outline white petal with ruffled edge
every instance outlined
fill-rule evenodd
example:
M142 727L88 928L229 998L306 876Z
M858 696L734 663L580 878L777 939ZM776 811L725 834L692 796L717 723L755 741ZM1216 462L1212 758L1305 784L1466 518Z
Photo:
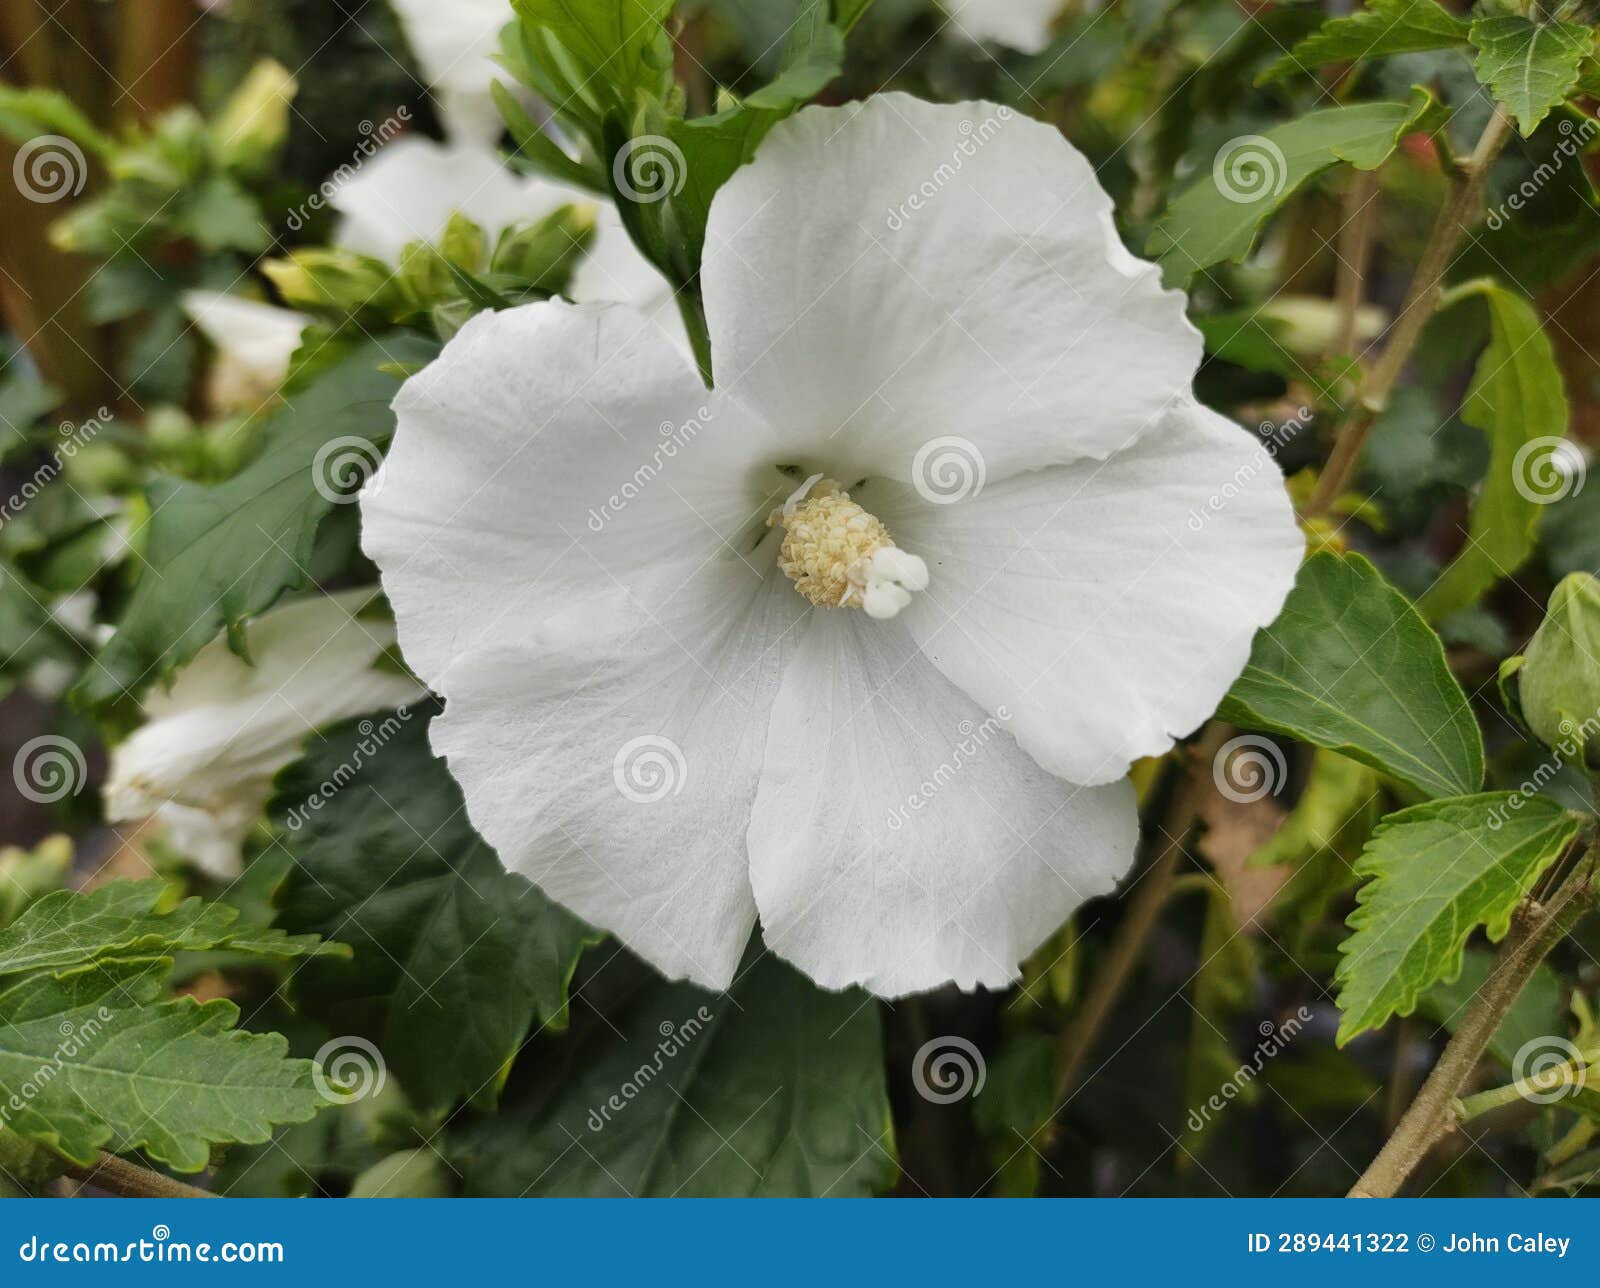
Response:
M377 666L395 640L394 626L385 620L359 617L375 592L367 589L293 602L246 623L245 638L254 667L232 652L221 635L203 647L164 692L158 689L145 703L145 723L114 750L104 793L107 817L115 822L164 813L179 824L179 835L202 841L195 857L216 872L238 862L237 845L267 799L273 774L295 759L304 740L316 729L348 717L404 705L424 698L426 691L411 678ZM193 811L213 815L215 828L201 827Z
M563 186L537 178L520 178L506 169L492 149L472 141L439 142L410 135L385 146L332 194L329 202L342 216L335 240L341 247L393 263L410 242L437 240L453 214L459 211L486 231L492 243L507 226L537 221L565 205L585 203L586 198Z
M781 577L758 578L739 562L718 561L685 579L658 618L624 611L605 629L592 619L548 623L523 641L525 647L467 654L442 677L446 713L431 726L432 743L462 787L469 818L506 864L593 925L613 932L665 974L717 989L729 986L755 919L744 839L769 726L769 711L805 605Z
M676 566L748 557L776 495L765 497L748 485L754 466L772 447L771 430L704 388L690 361L643 316L620 306L574 305L552 301L475 316L427 369L407 382L394 402L398 426L385 465L362 492L363 548L379 567L399 622L402 649L409 664L433 685L461 653L524 641L528 630L552 615L594 601L601 612L630 600L653 612L675 593Z
M301 334L312 319L297 312L233 295L209 291L189 291L181 297L182 309L223 356L239 364L250 377L266 386L276 387L288 373L291 357L299 345Z
M1186 392L1201 353L1200 338L1185 319L1183 295L1162 289L1157 268L1128 254L1112 227L1111 204L1088 162L1054 129L992 104L932 105L899 93L840 108L809 108L773 128L754 159L718 192L710 216L702 278L718 385L771 416L781 411L786 432L806 464L846 483L874 474L909 482L919 450L931 440L954 435L976 446L989 478L1113 451L1155 420L1171 398Z
M1079 783L1106 783L1124 775L1133 759L1162 752L1208 717L1245 665L1255 631L1273 622L1293 583L1305 547L1276 462L1258 440L1218 414L1191 403L1175 409L1160 428L1105 462L1082 462L990 483L973 497L933 506L908 491L873 502L898 541L924 557L931 583L902 616L931 662L991 712L1004 705L1014 712L1013 733L1047 770Z
M835 610L812 614L775 706L749 838L752 883L767 945L827 988L861 984L880 996L898 996L944 985L1003 987L1018 978L1020 963L1087 899L1110 892L1132 862L1139 828L1131 786L1084 788L1050 777L1016 746L1001 718L989 716L925 662L905 629Z
M513 17L508 0L391 0L405 35L450 132L492 143L505 129L489 87L497 78L514 88L514 81L492 60L499 47L499 32Z

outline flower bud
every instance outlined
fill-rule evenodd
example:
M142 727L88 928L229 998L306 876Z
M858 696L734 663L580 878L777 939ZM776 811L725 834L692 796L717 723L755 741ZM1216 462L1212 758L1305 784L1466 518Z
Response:
M260 170L269 163L287 136L289 121L289 104L299 88L294 76L278 62L267 59L256 64L210 127L217 158L226 169Z
M1592 764L1600 761L1600 580L1587 573L1574 573L1560 582L1549 602L1547 615L1530 644L1517 675L1520 706L1525 723L1545 744Z

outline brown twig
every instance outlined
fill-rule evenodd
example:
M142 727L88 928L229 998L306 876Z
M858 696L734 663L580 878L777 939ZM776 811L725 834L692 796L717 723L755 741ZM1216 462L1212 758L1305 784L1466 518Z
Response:
M68 1166L66 1174L81 1182L123 1197L164 1198L213 1198L217 1195L142 1167L103 1151L95 1163L86 1167Z
M1461 163L1452 177L1450 192L1442 206L1381 356L1364 379L1358 408L1343 429L1302 517L1316 518L1326 514L1344 491L1354 473L1375 422L1386 408L1394 389L1442 295L1444 279L1463 236L1476 221L1489 171L1510 136L1512 124L1502 108L1497 105L1471 157Z

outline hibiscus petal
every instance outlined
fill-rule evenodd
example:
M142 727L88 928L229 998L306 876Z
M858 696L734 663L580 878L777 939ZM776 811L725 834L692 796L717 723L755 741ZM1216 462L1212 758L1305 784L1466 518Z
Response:
M747 468L768 437L746 414L704 389L690 361L645 318L625 308L547 302L474 317L426 370L409 380L396 399L397 430L384 467L362 492L363 542L396 609L405 658L435 688L445 668L464 651L522 642L531 626L575 601L630 594L649 608L673 592L672 578L657 586L651 572L747 553L724 542L766 514L747 486Z
M1277 617L1305 550L1276 461L1254 436L1196 404L1175 407L1161 428L1103 463L1085 462L1007 479L953 504L931 505L904 489L897 504L885 497L873 505L899 543L923 557L931 573L930 586L902 616L934 664L988 710L1009 707L1017 740L1047 769L1078 783L1106 783L1122 776L1135 758L1160 753L1207 718L1246 663L1254 633Z
M1130 785L1083 788L1049 776L1016 745L1002 716L990 716L931 668L900 624L874 622L855 612L815 612L777 698L749 837L751 879L767 945L828 988L859 984L888 997L944 985L1003 987L1018 978L1019 963L1089 898L1109 893L1132 862L1137 838L1136 806Z
M460 212L484 229L492 242L507 226L536 221L568 204L588 204L585 195L536 177L520 178L508 171L491 148L471 141L438 142L411 135L386 145L335 191L329 200L342 217L335 239L341 247L395 263L404 247L414 241L433 241L442 233L452 214Z
M718 384L783 424L825 471L847 483L874 473L909 482L920 448L938 438L959 437L977 449L989 478L1086 457L1101 458L1156 419L1170 398L1187 390L1202 349L1179 293L1162 290L1157 268L1128 254L1112 228L1111 203L1089 164L1056 130L990 103L935 106L902 94L885 94L845 108L807 108L772 130L752 163L736 173L715 198L709 224L702 280Z
M467 654L444 676L447 710L431 727L432 743L463 790L469 819L509 869L520 872L588 922L614 933L668 976L722 989L730 983L755 919L744 840L774 699L795 623L807 608L782 577L759 578L739 563L710 563L672 599L666 617L633 615L627 629L596 633L592 618L544 624L523 647Z

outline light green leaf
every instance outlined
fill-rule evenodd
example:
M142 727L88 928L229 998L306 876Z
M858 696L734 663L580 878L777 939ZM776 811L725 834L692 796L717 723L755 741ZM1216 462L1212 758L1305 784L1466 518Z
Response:
M109 157L118 149L115 140L102 132L66 95L54 90L39 88L22 89L0 84L0 134L21 146L41 135L53 133L63 135L103 157Z
M583 947L597 936L520 876L509 874L467 821L460 790L427 744L430 711L415 708L407 714L351 721L324 732L306 758L281 773L269 813L295 861L280 896L280 924L295 930L337 934L356 949L350 962L313 962L296 973L293 986L304 1007L339 1032L361 1034L377 1044L413 1103L425 1111L444 1111L464 1099L492 1106L506 1071L534 1025L564 1024L568 982ZM340 784L331 796L323 785Z
M1391 155L1403 135L1429 127L1438 105L1425 90L1414 89L1409 103L1381 102L1326 108L1273 128L1261 136L1240 136L1220 148L1210 169L1174 200L1151 233L1146 250L1158 258L1171 279L1182 279L1219 262L1244 259L1268 218L1313 177L1343 160L1362 170L1376 169Z
M1364 557L1320 552L1306 562L1278 620L1257 635L1249 664L1222 704L1220 714L1232 723L1293 737L1356 760L1432 796L1464 795L1481 787L1484 770L1483 742L1465 695L1446 664L1442 644L1407 600Z
M1526 138L1552 108L1564 100L1578 80L1580 64L1595 52L1595 33L1592 27L1579 23L1557 22L1537 23L1516 14L1481 18L1471 24L1469 41L1478 52L1474 67L1479 80L1506 106Z
M864 1196L889 1187L896 1175L877 1005L860 991L824 992L776 958L757 949L729 994L714 995L689 985L644 978L627 1004L603 1016L580 1014L569 1034L547 1041L519 1069L530 1074L515 1106L467 1125L447 1149L466 1195L657 1196Z
M1348 16L1333 18L1298 43L1257 78L1257 84L1266 84L1300 74L1312 74L1323 65L1334 62L1352 63L1395 54L1432 50L1467 44L1470 25L1449 12L1435 0L1368 0L1367 4Z
M1487 433L1491 446L1490 464L1473 508L1466 548L1418 601L1418 608L1429 621L1437 621L1476 603L1493 584L1517 571L1533 552L1544 499L1539 490L1541 471L1555 463L1549 459L1568 430L1569 412L1560 369L1536 311L1525 298L1493 282L1474 282L1454 292L1456 299L1480 293L1488 303L1492 338L1479 360L1462 411L1463 419Z
M1342 1018L1336 1041L1341 1045L1397 1014L1410 1015L1425 989L1458 978L1468 938L1482 925L1491 941L1502 939L1518 904L1578 835L1579 821L1548 798L1510 793L1489 793L1424 803L1388 817L1375 832L1356 867L1366 880L1348 924L1353 933L1343 942L1336 977Z
M326 955L348 955L348 948L310 936L291 937L278 930L236 925L239 910L227 904L189 898L167 911L157 911L167 887L160 878L136 881L116 880L88 893L55 890L34 903L9 927L0 932L0 976L75 967L112 957L149 956L220 948L280 958Z
M563 64L565 93L550 104L559 113L568 112L586 98L602 106L601 115L617 113L627 116L640 93L659 99L667 97L672 85L672 51L664 25L675 0L512 0L528 42L547 51L546 63Z
M306 1121L325 1103L313 1080L311 1062L286 1058L287 1042L280 1034L256 1034L235 1030L239 1010L227 1000L162 999L170 961L106 962L61 974L33 974L0 993L0 1097L8 1106L7 1125L21 1136L53 1148L81 1165L93 1162L101 1148L123 1153L138 1149L180 1171L195 1172L207 1167L213 1143L262 1143L276 1124Z
M377 370L379 363L425 361L438 350L430 341L402 335L366 342L291 395L263 427L264 451L248 468L227 482L213 487L164 479L151 487L152 514L142 576L117 630L74 694L95 707L115 704L175 670L226 626L235 650L243 649L243 619L268 609L282 593L305 584L317 530L338 495L313 467L322 446L341 436L369 444L371 464L392 433L394 421L390 407L397 381Z

